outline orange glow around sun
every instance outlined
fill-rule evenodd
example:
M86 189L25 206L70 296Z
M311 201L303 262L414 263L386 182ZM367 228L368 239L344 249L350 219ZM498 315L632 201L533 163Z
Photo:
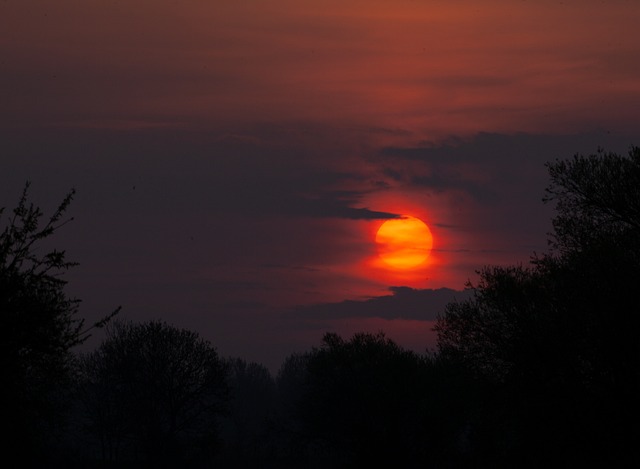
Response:
M378 229L375 240L378 248L378 253L383 262L390 268L402 270L415 268L423 264L429 256L433 245L433 238L429 227L419 219L411 216L404 216L403 218L387 220Z

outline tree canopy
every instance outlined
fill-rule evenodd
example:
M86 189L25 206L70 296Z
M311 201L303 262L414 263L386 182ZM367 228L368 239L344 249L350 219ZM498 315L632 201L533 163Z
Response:
M551 181L546 200L557 204L550 252L533 258L530 266L487 267L480 271L480 282L470 286L475 294L469 300L449 304L436 324L440 354L465 366L479 378L493 383L496 419L504 416L496 445L507 445L509 457L526 454L539 446L537 464L560 460L571 461L582 451L581 458L606 457L627 449L638 433L633 422L638 409L635 397L640 390L640 304L637 299L636 285L640 270L640 150L634 146L627 157L601 151L589 156L576 155L572 160L548 164Z
M10 447L13 452L22 448L27 454L34 454L49 431L44 429L54 416L54 396L57 390L69 376L71 361L71 348L83 341L83 319L78 317L79 300L68 296L64 288L66 284L63 274L76 263L66 260L65 251L55 249L42 252L45 240L53 235L70 220L63 218L75 194L73 190L67 194L52 215L42 223L43 211L28 200L29 183L26 185L16 207L10 212L0 207L0 221L5 225L0 234L0 332L2 336L0 343L0 365L4 373L5 407L5 422L11 429L9 433L13 439Z
M554 233L552 235L553 246L563 251L584 249L596 243L626 236L631 233L636 234L640 231L640 165L640 147L632 146L626 156L599 149L597 153L588 155L577 154L571 159L557 160L546 165L550 176L550 183L546 190L545 202L555 202L556 214L553 220Z
M226 404L228 393L227 377L228 367L211 344L192 331L177 328L160 321L137 323L117 321L107 326L107 337L97 350L83 357L80 396L88 422L88 429L102 445L104 459L122 462L140 459L165 467L201 458L206 459L215 449L217 442L217 421Z
M430 359L404 349L380 333L376 334L359 333L347 341L336 334L325 334L320 346L303 355L293 355L283 366L278 378L278 383L291 405L289 409L297 424L294 428L299 442L303 441L310 452L308 457L322 460L327 467L361 467L372 464L395 464L402 467L422 467L429 457L435 460L443 451L429 451L446 431L439 414L436 402L443 404L432 387L434 367ZM430 430L436 428L440 428L440 436Z

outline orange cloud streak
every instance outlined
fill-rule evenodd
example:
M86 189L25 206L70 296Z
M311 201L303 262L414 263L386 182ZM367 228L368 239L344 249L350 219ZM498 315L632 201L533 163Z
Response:
M593 113L621 127L640 103L628 101L629 92L639 92L637 56L639 51L638 10L633 2L516 2L502 0L442 2L333 1L317 3L282 0L263 2L140 1L117 4L103 0L89 2L36 0L28 2L11 2L3 5L4 31L0 47L12 86L5 87L9 107L21 118L75 121L119 119L214 122L312 119L411 129L433 135L491 130L502 131L570 128L590 122ZM20 82L20 76L38 75L28 83Z

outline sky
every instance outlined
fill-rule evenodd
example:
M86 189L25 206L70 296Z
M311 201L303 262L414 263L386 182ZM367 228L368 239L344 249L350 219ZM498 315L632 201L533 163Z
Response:
M465 298L464 287L484 265L526 264L534 253L546 252L553 206L541 203L548 180L544 163L603 148L620 153L640 143L640 3L632 0L595 1L453 0L262 0L1 0L0 5L0 206L14 207L27 180L31 181L31 200L49 213L72 187L78 191L68 213L74 222L65 225L51 242L80 264L66 274L69 294L82 299L81 314L90 323L121 305L120 319L138 321L156 319L197 331L223 354L260 362L276 372L284 357L320 344L323 333L382 332L402 346L420 352L436 347L433 323L448 301ZM383 222L406 215L424 220L434 237L428 261L408 270L391 269L380 261L374 235ZM102 339L99 332L86 345L93 348Z

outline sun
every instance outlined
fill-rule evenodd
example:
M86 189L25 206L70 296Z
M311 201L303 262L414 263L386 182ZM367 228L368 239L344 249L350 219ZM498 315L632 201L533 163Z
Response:
M425 262L429 256L433 245L433 238L430 229L424 222L417 218L409 216L403 216L402 218L386 220L377 231L375 240L378 248L379 256L386 265L395 269L410 269L419 266Z

